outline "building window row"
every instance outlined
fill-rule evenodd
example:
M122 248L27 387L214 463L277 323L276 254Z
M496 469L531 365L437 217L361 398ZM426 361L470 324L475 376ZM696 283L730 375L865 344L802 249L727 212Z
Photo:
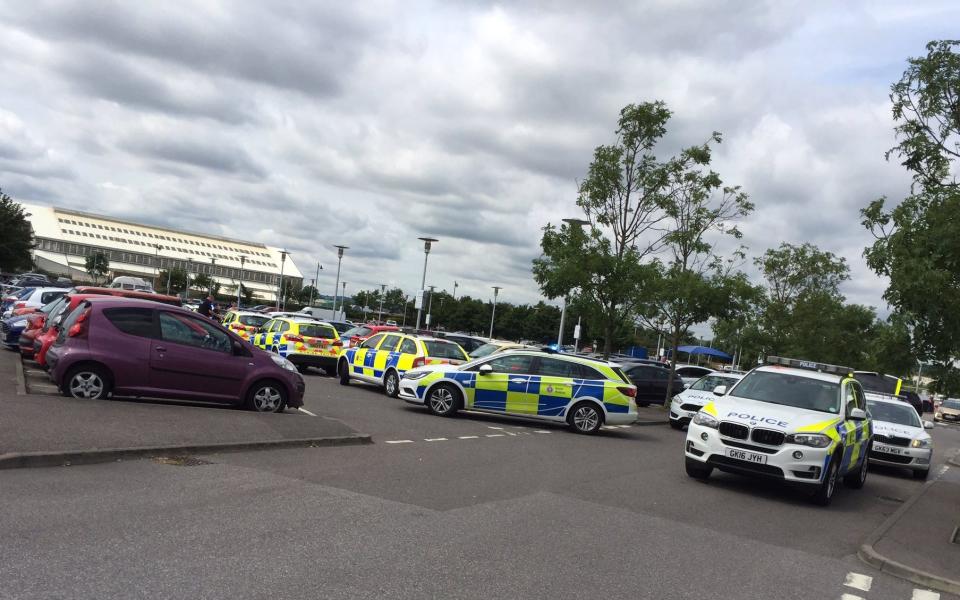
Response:
M136 245L154 247L159 245L168 250L216 258L221 258L229 260L237 260L237 256L231 256L203 250L195 250L186 246L194 246L226 251L234 252L238 255L255 256L270 258L270 254L262 251L251 249L242 249L237 247L171 236L162 234L88 222L58 217L60 225L72 225L105 232L103 234L81 230L64 229L65 233L98 239L103 239ZM247 262L273 268L278 268L275 264L259 260L255 258L248 258ZM135 238L122 238L108 235L108 231L140 237L151 241ZM158 240L180 243L183 246L173 247L157 243Z
M98 252L102 253L112 262L132 264L154 269L163 269L180 268L192 273L201 273L211 276L237 280L241 280L241 269L179 259L175 259L153 255L113 249L102 248L81 244L40 238L37 242L37 247L42 250L73 256L91 256ZM268 285L279 285L279 275L247 269L242 269L242 281L256 282Z

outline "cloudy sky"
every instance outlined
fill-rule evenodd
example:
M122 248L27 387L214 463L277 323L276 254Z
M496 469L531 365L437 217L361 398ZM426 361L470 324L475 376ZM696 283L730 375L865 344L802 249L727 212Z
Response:
M34 0L0 4L0 186L15 198L288 247L306 278L322 262L321 291L331 294L336 267L334 244L349 245L342 271L350 292L382 282L413 292L419 285L423 255L419 235L441 238L431 255L427 284L485 297L499 284L507 301L535 301L540 295L530 275L530 262L538 253L539 229L548 221L576 215L575 193L595 146L612 141L617 113L624 104L662 98L675 113L662 154L702 141L715 129L725 134L714 164L727 183L743 185L757 209L741 227L754 254L783 242L811 242L848 258L854 274L845 291L851 300L881 307L884 284L865 268L860 253L871 237L859 224L858 209L881 194L901 199L909 183L903 170L882 157L893 141L887 92L910 56L922 55L927 40L955 36L960 2L709 1L559 2L252 2L55 2Z

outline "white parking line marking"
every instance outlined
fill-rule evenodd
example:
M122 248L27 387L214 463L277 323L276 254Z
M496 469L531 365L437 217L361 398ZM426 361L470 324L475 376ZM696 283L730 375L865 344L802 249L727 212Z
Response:
M547 434L551 433L551 431L543 430L536 430L533 432L538 433Z
M446 441L449 439L445 437L441 437L439 438L426 438L423 440L427 442L442 441Z
M304 413L313 417L317 417L317 415L308 410L301 407L298 408L299 411Z
M486 434L485 437L489 438L496 437L505 437L504 434Z
M863 597L851 594L849 594L845 593L841 595L840 600L865 600Z
M458 439L478 439L479 436L459 436Z
M413 443L413 440L389 440L384 442L387 444L396 444Z
M912 600L939 600L941 594L927 590L913 589Z
M489 429L500 430L504 429L505 428L493 426L488 426Z
M873 578L869 576L857 573L851 572L846 575L845 581L843 585L866 592L870 591Z

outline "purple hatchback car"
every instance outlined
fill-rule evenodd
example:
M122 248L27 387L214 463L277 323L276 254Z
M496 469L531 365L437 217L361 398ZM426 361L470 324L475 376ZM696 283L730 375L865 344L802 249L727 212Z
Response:
M304 381L293 364L281 357L255 348L213 321L187 310L150 301L105 297L86 300L67 316L61 325L58 338L46 355L51 377L65 395L77 398L100 399L110 395L185 399L207 402L241 404L260 412L278 412L289 406L295 408L303 405Z

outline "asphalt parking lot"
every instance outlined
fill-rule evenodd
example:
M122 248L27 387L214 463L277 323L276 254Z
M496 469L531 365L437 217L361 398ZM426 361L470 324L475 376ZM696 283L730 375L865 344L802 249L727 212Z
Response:
M716 472L706 485L683 474L682 433L661 425L608 429L593 437L573 435L561 427L476 414L442 419L362 384L341 387L335 379L309 373L305 409L321 418L331 416L373 436L373 445L336 448L304 448L205 455L170 461L151 460L1 473L0 500L6 508L0 551L0 598L258 597L393 598L544 598L598 596L622 598L839 598L845 593L874 600L924 598L918 586L871 569L854 556L861 541L920 488L907 472L873 469L863 491L842 490L829 509L813 507L798 491ZM960 447L960 428L936 427L936 469L942 468L945 453Z

